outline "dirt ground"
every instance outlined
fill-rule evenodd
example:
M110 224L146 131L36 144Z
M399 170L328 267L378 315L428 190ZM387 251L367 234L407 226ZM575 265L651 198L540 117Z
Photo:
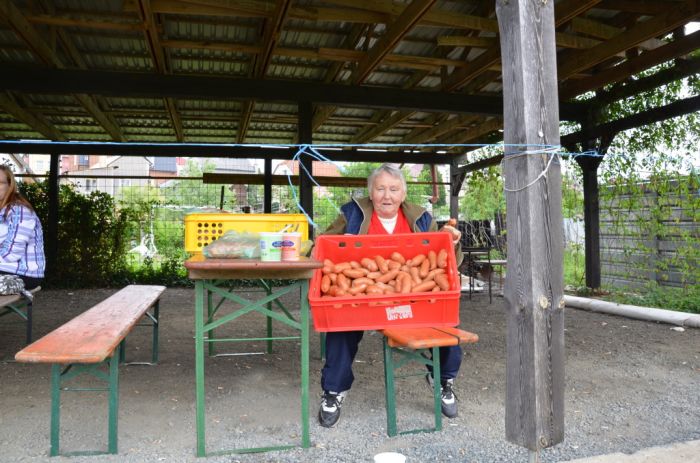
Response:
M194 291L190 289L167 289L161 302L160 363L156 366L123 366L120 370L119 456L59 458L49 460L50 366L13 363L12 357L23 345L24 327L7 315L0 320L0 461L103 461L107 462L190 461L252 462L263 461L372 461L372 456L382 451L397 451L409 456L408 461L528 461L528 452L504 440L505 365L505 323L503 298L495 297L491 305L483 294L461 298L461 327L479 334L480 342L464 349L464 361L456 386L461 414L454 420L446 420L443 432L387 438L385 431L384 394L380 335L368 331L360 348L354 370L356 381L346 402L340 424L331 430L317 426L320 366L318 336L312 334L310 388L311 448L252 455L211 456L206 459L195 459L194 355L193 328ZM544 461L559 461L613 452L631 452L647 447L700 438L700 330L674 331L667 325L566 309L566 440L541 454ZM207 452L236 447L269 446L299 442L299 345L297 341L277 342L272 355L222 356L206 360ZM106 448L107 404L104 392L62 395L61 442L63 451ZM35 338L43 335L115 292L107 290L43 291L37 295L35 306ZM431 423L430 394L420 377L401 379L398 396L399 427L428 427ZM263 336L265 323L260 315L252 315L217 332L217 336ZM138 327L127 340L128 361L150 359L150 328ZM261 342L220 345L221 352L259 352L265 348ZM277 333L283 336L294 334L282 326ZM298 294L286 299L291 308Z

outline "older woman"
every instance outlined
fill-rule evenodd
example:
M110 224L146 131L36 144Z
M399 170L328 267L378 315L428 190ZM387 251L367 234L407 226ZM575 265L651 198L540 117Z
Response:
M375 170L368 178L368 198L355 199L341 207L341 213L324 234L388 234L437 231L437 224L429 213L422 207L405 202L407 190L405 179L400 169L384 164ZM322 370L321 385L324 391L319 413L319 423L325 427L332 427L338 422L342 404L354 380L352 364L364 332L359 330L349 332L329 332L326 336L326 363ZM460 346L440 348L442 396L442 411L444 415L451 418L457 416L457 407L452 388L461 363L462 355ZM446 226L444 230L452 233L459 264L462 255L459 243L460 233L452 227ZM432 382L432 371L426 375L427 382Z
M29 202L19 193L15 177L8 166L0 165L0 274L15 274L22 278L26 289L32 289L39 285L44 276L45 264L42 227L40 221Z

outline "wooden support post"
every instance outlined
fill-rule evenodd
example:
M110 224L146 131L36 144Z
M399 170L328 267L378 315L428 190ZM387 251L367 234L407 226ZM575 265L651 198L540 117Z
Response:
M504 97L504 139L506 146L504 165L507 212L508 261L504 295L507 309L506 406L506 436L508 440L536 452L561 442L564 437L564 366L563 231L561 204L561 176L559 159L541 151L542 145L559 145L559 125L554 17L554 2L550 0L498 0L496 6L500 35Z
M264 161L264 213L272 213L272 160L267 157Z
M457 164L454 160L450 165L450 217L459 219L459 193L461 189L466 175L467 174L459 169Z
M59 251L58 246L59 197L59 174L60 154L51 153L50 156L50 165L48 181L48 222L46 225L46 235L44 239L46 258L47 263L46 270L46 278L50 281L52 277L56 275L57 270L56 265Z
M600 241L599 205L598 167L603 158L600 157L580 156L575 159L582 170L583 183L584 217L585 245L585 270L586 286L590 288L600 288L601 282Z
M313 184L311 180L307 175L302 165L307 169L309 173L313 173L312 168L312 158L308 156L303 156L300 158L299 175L299 194L301 206L312 220L314 216L313 211ZM313 114L311 102L300 102L298 105L298 139L300 144L312 144L312 122ZM309 226L309 239L313 239L314 230Z

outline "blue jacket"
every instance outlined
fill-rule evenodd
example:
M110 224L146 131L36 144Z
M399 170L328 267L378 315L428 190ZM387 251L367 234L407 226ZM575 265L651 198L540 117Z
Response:
M372 202L367 198L354 199L341 207L341 214L328 228L323 234L367 234L373 211ZM425 232L437 230L437 225L430 214L422 207L412 204L404 202L401 206L403 212L413 232Z

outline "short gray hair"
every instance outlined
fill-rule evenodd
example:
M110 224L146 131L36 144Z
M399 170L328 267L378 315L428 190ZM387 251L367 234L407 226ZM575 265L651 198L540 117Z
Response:
M384 163L373 171L369 176L367 185L368 193L371 193L373 184L375 180L381 173L385 173L395 178L400 180L403 188L403 192L407 192L407 186L404 174L401 170L389 164Z

